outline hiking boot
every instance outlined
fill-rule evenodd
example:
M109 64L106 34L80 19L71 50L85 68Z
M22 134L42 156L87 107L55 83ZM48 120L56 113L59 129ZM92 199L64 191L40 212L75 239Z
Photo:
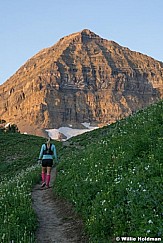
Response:
M45 187L46 183L44 181L41 186L41 188Z

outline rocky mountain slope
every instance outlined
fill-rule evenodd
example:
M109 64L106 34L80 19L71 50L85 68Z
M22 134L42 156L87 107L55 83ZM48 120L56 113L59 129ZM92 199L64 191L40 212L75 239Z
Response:
M121 46L113 41L109 41L102 38L89 30L85 30L72 34L61 39L54 46L42 50L30 59L9 79L4 84L0 86L0 118L16 123L20 131L34 134L41 135L44 128L57 128L64 125L71 124L76 125L85 122L92 122L102 125L111 123L133 112L163 98L163 63L156 60L148 56Z

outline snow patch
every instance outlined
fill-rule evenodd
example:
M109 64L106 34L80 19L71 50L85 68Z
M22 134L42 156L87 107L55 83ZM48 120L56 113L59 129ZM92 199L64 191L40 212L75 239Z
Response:
M57 129L51 129L45 130L48 132L48 136L55 140L58 140L60 135L60 133L64 135L65 137L66 135L66 139L62 139L62 141L64 141L71 138L72 137L82 134L86 132L92 131L93 130L98 128L100 127L96 127L90 126L90 123L82 123L82 125L86 128L82 129L74 129L70 127L61 127Z

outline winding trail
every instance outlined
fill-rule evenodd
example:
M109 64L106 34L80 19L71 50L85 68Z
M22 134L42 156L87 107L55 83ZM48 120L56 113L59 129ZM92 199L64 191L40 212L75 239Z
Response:
M47 189L41 189L38 183L33 189L32 194L33 208L37 214L39 226L36 232L37 243L84 243L89 242L84 235L82 222L73 211L72 207L68 203L63 200L56 197L51 188ZM56 170L57 169L53 168L51 174L51 185L53 185L56 175Z

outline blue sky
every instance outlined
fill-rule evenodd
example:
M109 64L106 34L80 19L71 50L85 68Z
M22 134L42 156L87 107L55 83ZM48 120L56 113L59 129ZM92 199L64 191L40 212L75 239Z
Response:
M163 0L0 0L0 81L0 85L4 82L11 76L30 58L43 48L49 47L56 43L61 38L72 33L80 31L84 29L89 29L104 38L109 40L113 40L121 45L150 56L160 61L163 61Z

